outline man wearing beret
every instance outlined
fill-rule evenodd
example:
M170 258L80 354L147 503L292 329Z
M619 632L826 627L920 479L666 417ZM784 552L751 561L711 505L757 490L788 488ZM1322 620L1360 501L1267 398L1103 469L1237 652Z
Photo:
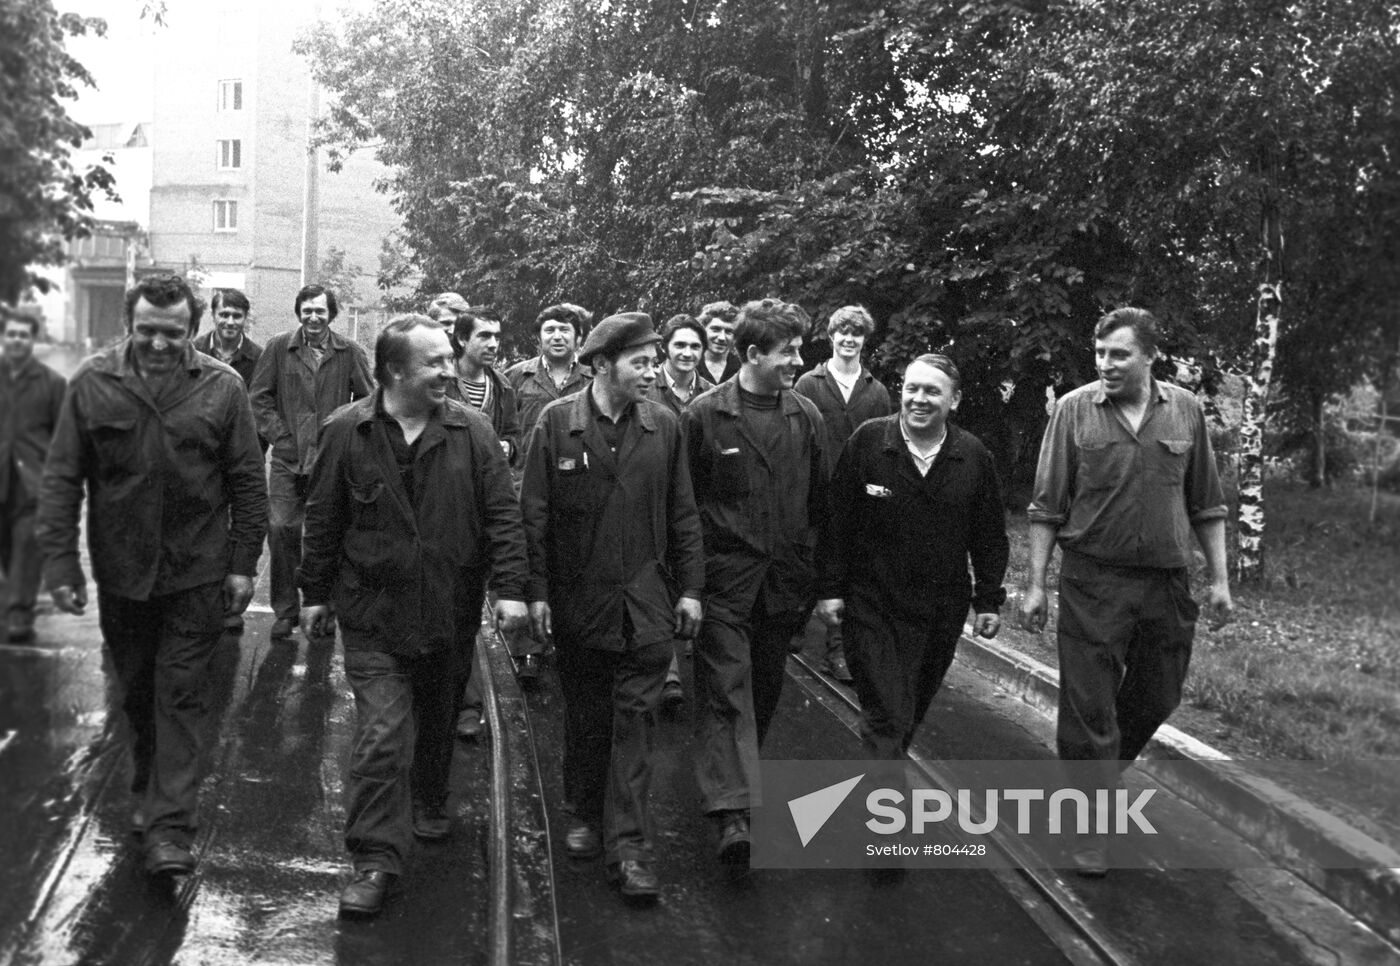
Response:
M659 895L647 801L655 713L676 637L691 638L699 628L704 566L700 527L678 420L665 405L646 397L655 380L657 335L647 314L627 313L603 319L591 332L579 357L595 371L589 389L545 406L528 442L521 499L530 561L527 590L532 624L540 637L553 633L565 706L564 783L572 821L565 840L570 857L585 859L604 852L608 877L630 901L652 901Z
M826 516L827 434L817 406L793 389L809 319L801 308L775 299L748 302L739 313L733 339L743 362L737 376L701 395L682 414L689 463L702 522L705 556L705 622L694 648L697 777L704 809L718 828L720 861L733 866L747 866L750 846L749 811L758 777L759 750L779 700L791 638L801 630L816 600L814 557L816 522Z

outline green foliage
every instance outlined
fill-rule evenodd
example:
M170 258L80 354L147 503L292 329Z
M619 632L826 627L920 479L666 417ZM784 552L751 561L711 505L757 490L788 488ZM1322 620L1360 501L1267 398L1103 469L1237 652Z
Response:
M317 279L318 283L335 292L339 303L346 307L362 305L362 296L358 289L358 281L365 273L360 265L348 262L348 253L345 249L335 246L329 246L320 264Z
M70 155L91 133L69 117L64 102L74 99L80 86L95 86L87 70L64 50L67 37L106 33L104 20L57 13L49 0L19 0L0 5L0 299L14 302L30 284L46 292L50 283L34 273L33 267L60 264L64 259L64 240L88 235L92 222L92 198L102 193L114 198L114 178L105 166L111 159L78 171Z

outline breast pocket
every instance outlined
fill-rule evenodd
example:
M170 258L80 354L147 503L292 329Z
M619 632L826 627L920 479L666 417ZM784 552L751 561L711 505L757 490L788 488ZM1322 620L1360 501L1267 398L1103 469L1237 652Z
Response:
M1084 492L1114 489L1119 484L1128 468L1124 464L1128 447L1114 442L1087 442L1079 446L1079 464L1077 472L1077 489Z
M1192 445L1191 440L1169 439L1158 440L1159 444L1156 452L1152 454L1155 458L1153 462L1153 477L1155 481L1165 486L1179 487L1183 484L1189 455Z
M139 463L138 438L135 419L106 419L90 424L88 431L100 473L106 474L115 469L132 469Z
M353 527L360 530L380 530L384 528L386 511L384 504L387 499L386 484L381 480L358 483L351 482L350 486L352 518L351 522Z
M741 449L735 448L718 451L714 457L711 470L711 486L714 493L722 497L736 497L746 495L750 492L750 484L748 468L748 459Z

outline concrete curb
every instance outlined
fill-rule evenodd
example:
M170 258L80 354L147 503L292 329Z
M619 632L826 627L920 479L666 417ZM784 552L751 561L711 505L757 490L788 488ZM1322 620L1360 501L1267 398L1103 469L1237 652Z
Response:
M1235 765L1227 755L1169 725L1161 727L1145 752L1146 757L1192 764L1155 775L1175 794L1225 826L1382 935L1392 944L1400 945L1400 854L1267 778L1249 772L1246 764ZM1009 647L965 633L960 643L959 660L1048 717L1054 718L1058 702L1058 671Z

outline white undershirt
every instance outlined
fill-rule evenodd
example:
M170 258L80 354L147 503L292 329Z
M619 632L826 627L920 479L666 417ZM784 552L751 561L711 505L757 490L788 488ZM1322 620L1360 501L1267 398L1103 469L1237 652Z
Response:
M854 374L848 377L838 371L833 367L828 367L828 371L837 383L845 402L849 402L851 396L854 388L861 375L859 370Z

